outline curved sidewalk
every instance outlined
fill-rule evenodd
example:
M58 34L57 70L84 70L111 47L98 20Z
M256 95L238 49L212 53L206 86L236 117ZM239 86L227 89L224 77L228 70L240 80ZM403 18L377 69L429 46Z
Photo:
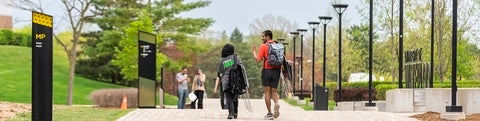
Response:
M278 121L311 121L316 120L339 121L414 121L417 119L409 118L408 116L413 114L392 113L386 112L356 111L305 111L299 107L291 106L287 103L281 100L280 103L280 117L275 119ZM186 109L182 110L176 109L137 109L118 119L118 121L162 121L211 121L226 120L228 112L229 111L220 109L220 103L219 99L204 99L204 109ZM248 112L245 103L245 99L239 99L239 112L238 119L233 119L239 121L264 120L263 117L267 112L263 99L249 99L254 112Z

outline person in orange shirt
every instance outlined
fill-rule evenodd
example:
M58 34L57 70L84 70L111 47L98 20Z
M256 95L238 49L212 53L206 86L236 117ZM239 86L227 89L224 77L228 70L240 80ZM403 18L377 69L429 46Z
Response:
M277 88L279 83L280 73L281 72L280 67L282 66L272 66L267 62L268 60L268 55L269 45L267 44L271 44L275 42L276 41L272 40L273 36L272 31L268 30L263 31L262 39L263 43L260 47L260 48L257 55L257 48L256 46L252 46L252 51L253 55L257 62L263 61L263 66L261 78L262 80L262 84L264 88L264 98L268 113L263 117L267 120L273 120L273 118L275 118L279 117L279 108L280 108L278 103L279 97L277 93ZM272 116L271 105L271 97L272 97L275 104L274 107L274 112Z

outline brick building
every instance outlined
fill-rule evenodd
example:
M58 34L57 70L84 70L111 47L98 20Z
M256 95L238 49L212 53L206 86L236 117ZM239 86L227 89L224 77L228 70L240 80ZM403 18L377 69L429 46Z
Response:
M0 15L0 29L12 29L12 16Z

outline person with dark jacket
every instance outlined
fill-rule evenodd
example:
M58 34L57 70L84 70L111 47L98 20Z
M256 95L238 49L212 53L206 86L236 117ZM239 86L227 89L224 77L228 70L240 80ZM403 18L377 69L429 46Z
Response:
M228 115L227 119L237 118L238 112L238 95L232 93L228 87L230 71L235 63L241 63L241 61L239 57L234 54L234 46L230 44L226 44L223 48L221 54L221 58L220 62L216 81L214 91L214 93L217 93L217 86L219 85L219 81L221 81L222 90L223 94L226 99L226 106L228 109L229 114Z

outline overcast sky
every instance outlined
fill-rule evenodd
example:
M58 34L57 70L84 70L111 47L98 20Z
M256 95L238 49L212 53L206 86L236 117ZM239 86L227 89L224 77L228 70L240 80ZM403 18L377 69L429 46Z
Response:
M187 13L182 14L182 16L199 17L208 17L213 18L216 22L210 28L211 30L220 31L224 30L228 33L231 33L235 27L238 27L242 33L250 33L248 27L255 19L259 19L268 14L271 14L275 16L282 16L299 24L303 28L309 27L307 23L309 21L318 21L318 16L327 15L334 17L334 21L336 21L336 14L331 6L332 0L212 0L212 3L206 7L193 10ZM356 7L360 4L360 0L354 0L350 1L344 0L338 3L350 4L349 5L342 19L350 21L350 24L358 24L361 22L361 18L357 11Z
M221 31L225 30L228 34L232 32L235 27L238 27L242 33L250 33L248 27L255 19L259 19L268 14L271 14L275 16L281 16L299 24L303 28L308 28L307 21L318 21L318 16L327 15L334 17L332 22L336 23L338 17L331 6L332 0L212 0L212 3L207 7L195 9L186 13L182 13L181 16L188 17L204 17L213 18L216 22L208 29L215 31ZM5 15L13 15L14 23L14 27L21 27L27 24L31 23L31 12L16 9L8 8L4 6L0 6L0 14ZM52 15L57 28L66 28L65 24L57 24L60 23L66 23L61 21L65 12L58 12L64 10L62 4L56 0L47 0L42 3L46 9L46 13ZM345 25L359 24L362 18L359 16L357 7L360 3L360 0L346 1L348 0L337 0L338 3L350 4L343 16L343 21ZM186 0L189 1L196 1L194 0Z

